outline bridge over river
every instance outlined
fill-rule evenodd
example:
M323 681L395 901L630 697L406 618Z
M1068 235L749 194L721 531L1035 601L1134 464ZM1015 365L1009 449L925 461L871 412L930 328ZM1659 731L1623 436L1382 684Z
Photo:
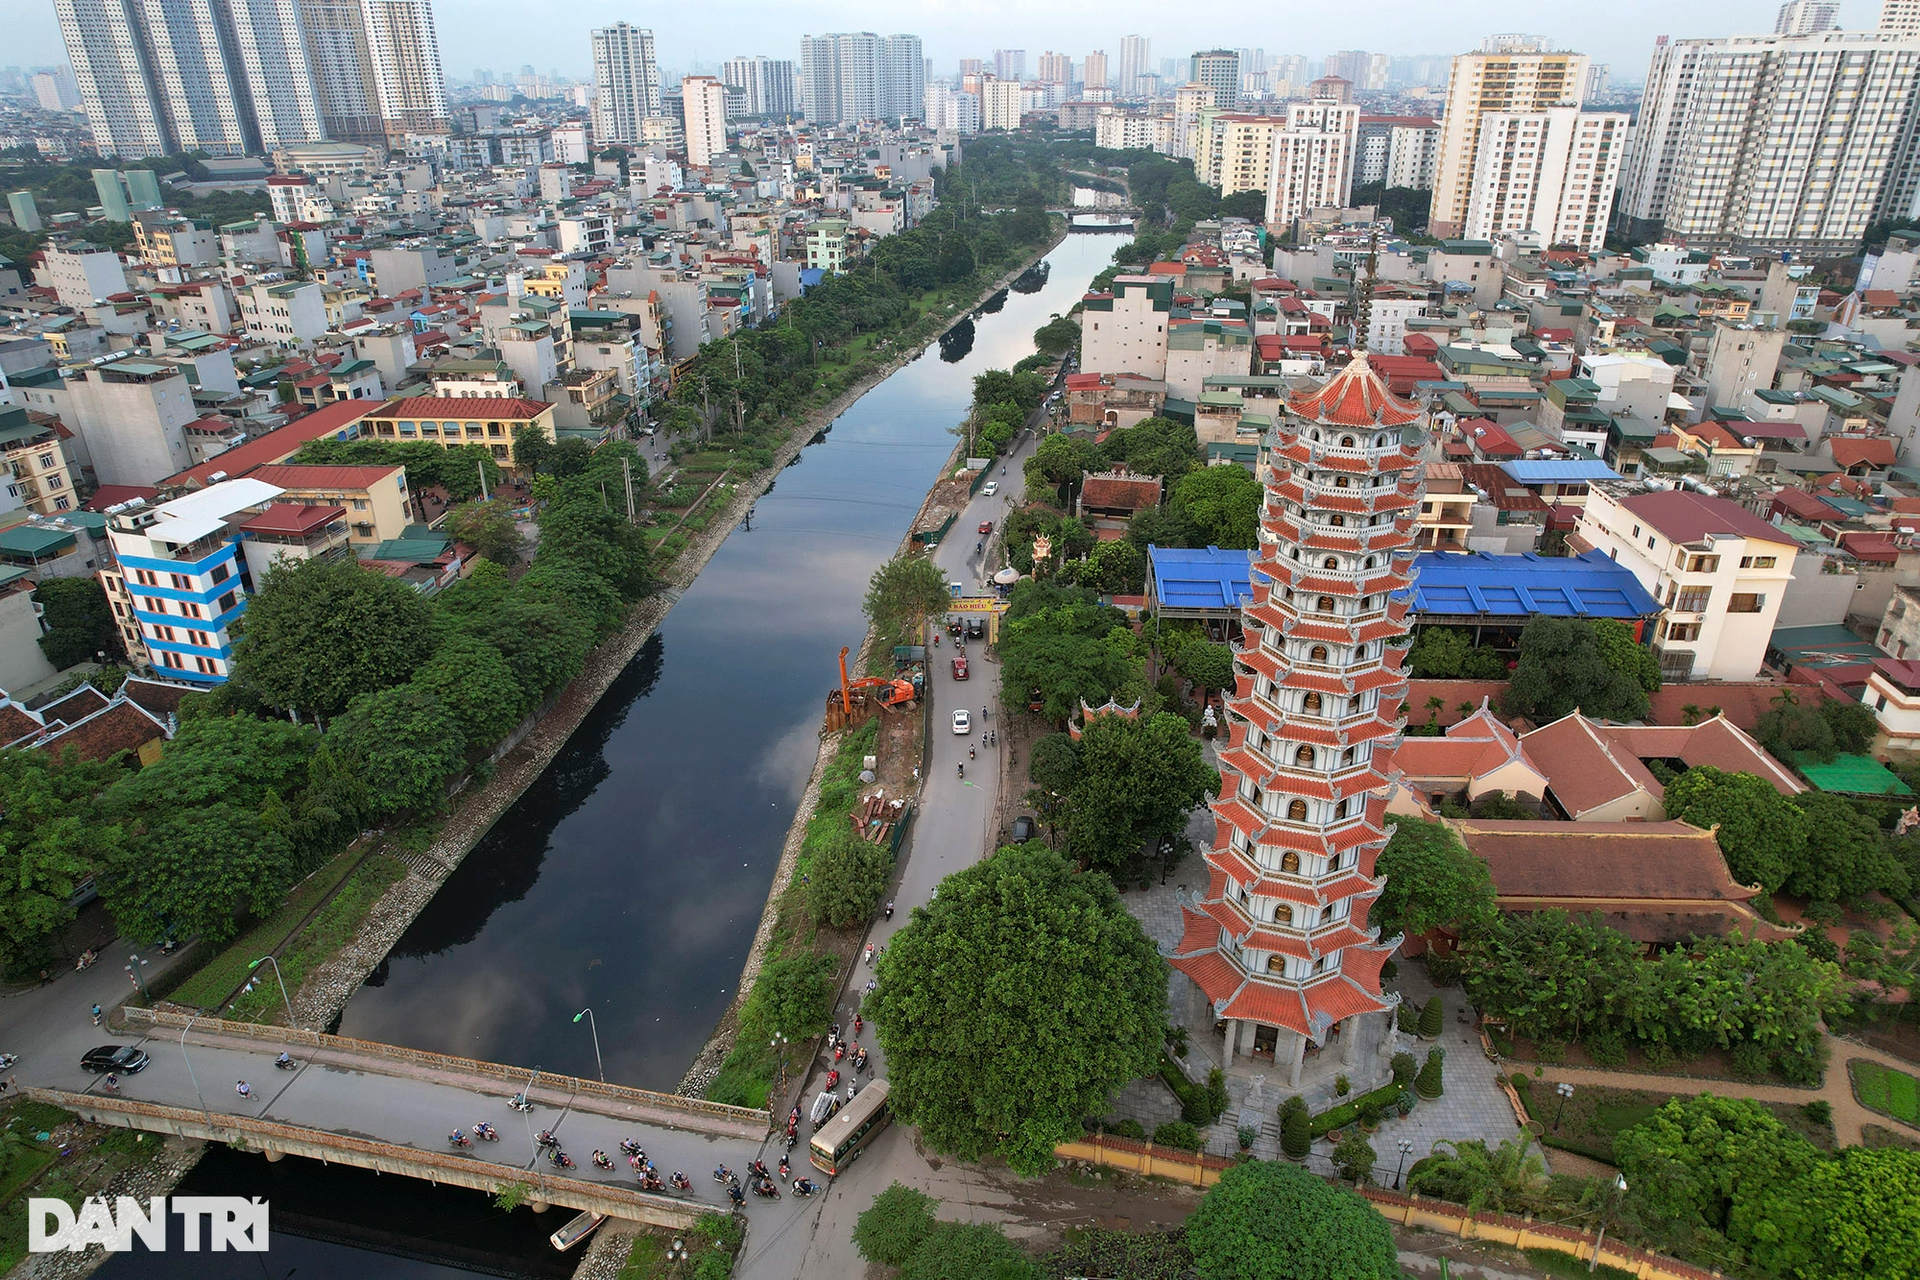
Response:
M118 1094L108 1094L97 1079L83 1091L30 1086L25 1095L61 1106L98 1123L241 1144L275 1161L290 1154L490 1192L525 1183L528 1202L540 1209L554 1204L672 1228L687 1228L704 1212L727 1208L724 1192L708 1175L721 1162L737 1170L761 1153L772 1126L768 1112L338 1036L129 1008L127 1028L153 1060L147 1070L122 1078ZM675 1195L641 1193L617 1148L622 1138L640 1142L662 1177L677 1168L693 1179L693 1190ZM551 1129L577 1167L557 1170L538 1154L534 1134ZM493 1124L501 1140L455 1149L446 1136L456 1127L470 1132L476 1120ZM505 1099L524 1089L535 1106L531 1114L514 1113ZM616 1156L615 1172L596 1170L588 1158L595 1148ZM298 1062L294 1070L276 1069L275 1058L283 1050ZM252 1096L239 1095L239 1081L247 1081Z

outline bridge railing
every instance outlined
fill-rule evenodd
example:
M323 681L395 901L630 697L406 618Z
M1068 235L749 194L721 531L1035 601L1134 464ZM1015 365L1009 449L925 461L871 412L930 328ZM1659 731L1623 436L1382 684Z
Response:
M76 1093L26 1086L21 1096L64 1109L93 1122L241 1144L268 1152L310 1155L309 1149L321 1149L359 1167L382 1168L412 1176L495 1191L520 1183L529 1189L526 1200L568 1205L641 1221L691 1219L707 1211L707 1206L616 1184L549 1176L541 1170L522 1168L266 1120L120 1097Z
M348 1058L372 1059L497 1080L518 1092L535 1072L529 1069L366 1040L269 1025L201 1017L169 1011L127 1006L121 1012L127 1025L182 1030L190 1024L201 1034L251 1040L263 1043L337 1053ZM768 1129L772 1126L771 1112L542 1071L539 1087L572 1094Z

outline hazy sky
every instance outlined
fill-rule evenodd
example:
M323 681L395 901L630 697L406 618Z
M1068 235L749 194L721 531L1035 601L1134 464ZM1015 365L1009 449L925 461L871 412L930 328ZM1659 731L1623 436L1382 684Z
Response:
M590 75L589 28L621 20L653 28L663 68L753 54L796 58L801 34L855 30L920 34L937 74L951 74L960 57L990 57L994 47L1024 47L1030 75L1039 53L1050 48L1077 57L1102 48L1116 61L1121 35L1149 35L1155 60L1218 45L1315 56L1355 48L1398 55L1449 54L1472 49L1485 34L1518 31L1540 34L1611 64L1620 78L1643 79L1655 35L1708 36L1771 31L1778 0L1620 0L1575 6L1517 5L1508 0L1344 0L1339 4L1218 5L1216 21L1199 4L1136 0L925 0L840 0L836 4L740 0L648 6L600 0L435 0L444 71L463 80L477 67L510 72L523 64L583 77ZM0 28L9 35L0 60L25 66L66 60L51 0L0 0ZM1877 0L1844 0L1840 16L1845 27L1870 28L1879 14Z

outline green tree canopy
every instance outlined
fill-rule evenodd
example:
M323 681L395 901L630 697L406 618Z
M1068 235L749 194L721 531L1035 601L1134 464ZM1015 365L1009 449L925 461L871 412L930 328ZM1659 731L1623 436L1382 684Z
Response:
M1856 902L1879 889L1897 901L1906 897L1912 888L1907 868L1892 854L1877 823L1843 798L1811 790L1794 797L1792 802L1805 817L1808 836L1801 858L1782 886L1788 894L1815 901Z
M1475 646L1469 633L1461 628L1431 626L1422 628L1409 652L1408 668L1415 679L1450 679L1497 680L1506 674L1506 662L1491 648Z
M1060 854L1031 842L1002 849L984 862L948 877L931 903L918 908L879 961L878 988L868 1005L888 1060L892 1107L903 1122L917 1126L929 1147L968 1160L1000 1155L1019 1173L1035 1174L1051 1166L1054 1146L1079 1130L1081 1117L1102 1110L1113 1089L1154 1069L1166 1015L1167 970L1163 960L1104 875L1078 875Z
M1139 855L1148 842L1180 833L1190 811L1219 789L1219 773L1206 763L1199 741L1181 716L1162 713L1136 720L1119 715L1097 716L1085 723L1078 745L1079 776L1063 803L1064 850L1084 867L1119 870Z
M437 809L445 797L445 782L461 765L466 741L458 718L434 693L418 685L409 685L363 694L353 700L327 733L365 781L374 810L379 814Z
M116 764L82 761L71 751L63 757L40 750L0 750L0 854L0 972L13 972L41 956L51 935L74 917L67 899L84 879L115 856L124 838L121 826L105 821L99 798L124 771Z
M857 1217L853 1233L854 1242L863 1259L882 1266L895 1267L902 1265L933 1229L938 1201L920 1191L896 1181L878 1195Z
M47 630L37 640L49 663L58 670L95 659L103 653L109 661L121 655L122 645L105 592L97 578L44 577L34 589L33 598L44 610L42 622Z
M1386 886L1368 917L1388 936L1400 932L1414 937L1435 928L1479 927L1494 916L1495 893L1486 864L1463 846L1452 828L1442 823L1407 817L1397 817L1394 834L1377 861L1376 874L1387 876Z
M1002 687L1007 698L1018 699L1033 687L1041 690L1046 718L1061 724L1077 712L1082 701L1097 707L1123 691L1144 687L1144 670L1136 651L1136 639L1120 611L1099 604L1095 592L1028 581L1017 585L1001 628Z
M1688 770L1665 788L1665 805L1668 815L1704 829L1717 826L1717 839L1734 879L1743 884L1759 884L1767 893L1779 889L1802 864L1810 831L1803 810L1781 795L1770 782L1748 773L1726 773L1707 765Z
M1805 1175L1785 1183L1754 1188L1761 1202L1751 1221L1752 1253L1755 1263L1767 1273L1802 1280L1878 1280L1883 1277L1920 1275L1920 1153L1909 1149L1847 1147L1829 1159L1815 1162Z
M1272 1161L1253 1161L1229 1167L1188 1218L1186 1233L1196 1272L1204 1280L1398 1280L1400 1273L1393 1233L1385 1219L1356 1192L1330 1185L1298 1166Z
M1006 1237L1001 1228L991 1223L936 1222L899 1270L899 1280L1040 1280L1040 1268Z
M221 803L170 813L110 857L100 879L100 890L119 927L133 938L152 941L167 937L200 936L217 946L234 936L241 911L263 914L279 906L299 876L291 842L250 810Z
M505 738L526 711L527 699L505 657L490 644L469 635L450 635L415 673L410 685L435 696L457 719L463 740L471 748L490 747Z
M1776 757L1791 765L1803 754L1822 762L1830 762L1841 754L1859 754L1868 750L1879 728L1873 710L1851 700L1825 697L1812 690L1805 691L1805 700L1793 690L1782 690L1756 720L1754 737Z
M1073 350L1080 340L1080 326L1070 317L1056 315L1046 324L1037 329L1033 335L1035 346L1041 351L1054 356Z
M813 922L843 929L870 920L885 888L892 862L887 847L869 842L842 825L812 854L804 892Z
M1215 546L1225 549L1250 549L1255 545L1258 516L1264 493L1259 481L1242 466L1207 466L1187 472L1172 488L1169 504L1172 513L1184 523L1187 537L1186 545L1197 547Z
M453 537L473 547L478 554L497 564L510 567L516 563L525 544L514 522L511 510L499 499L462 503L447 511L444 528Z
M1698 1223L1713 1233L1738 1241L1749 1237L1768 1189L1797 1182L1819 1158L1815 1148L1791 1132L1759 1102L1707 1094L1668 1102L1649 1119L1615 1135L1615 1159L1628 1184L1628 1201L1638 1216L1652 1224L1677 1228Z
M252 688L268 706L328 717L340 711L355 695L405 682L421 658L421 640L429 634L430 605L407 583L365 570L352 560L279 560L267 571L244 617L242 637L236 652L234 680Z
M925 621L931 616L945 611L952 599L946 576L928 555L901 554L881 565L872 575L861 608L882 637L903 637L911 644L923 638Z
M1624 650L1610 634L1587 619L1535 614L1521 631L1519 658L1506 693L1506 712L1543 723L1561 718L1577 709L1591 718L1625 721L1643 719L1649 708L1643 665Z

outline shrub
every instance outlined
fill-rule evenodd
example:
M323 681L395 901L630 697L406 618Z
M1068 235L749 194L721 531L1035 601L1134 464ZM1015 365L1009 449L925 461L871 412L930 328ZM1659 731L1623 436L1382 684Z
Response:
M1650 1040L1642 1043L1639 1047L1642 1058L1648 1066L1657 1069L1668 1065L1675 1058L1672 1046L1664 1041Z
M1439 1098L1443 1093L1443 1062L1445 1054L1444 1049L1436 1048L1430 1051L1422 1068L1415 1082L1415 1089L1420 1097L1428 1099Z
M1217 1069L1213 1070L1206 1085L1192 1084L1170 1058L1162 1055L1160 1077L1182 1103L1182 1119L1193 1125L1202 1126L1210 1124L1225 1112L1228 1102L1223 1074Z
M1380 1099L1370 1095L1359 1101L1357 1108L1358 1118L1363 1125L1370 1127L1377 1125L1382 1118L1386 1104Z
M1207 1087L1207 1097L1210 1113L1206 1123L1210 1123L1224 1114L1230 1104L1230 1100L1223 1073L1220 1069L1216 1068L1209 1072Z
M862 1257L871 1262L890 1267L902 1265L932 1230L935 1224L934 1212L938 1202L924 1193L896 1182L877 1196L869 1207L858 1215L853 1233L854 1242Z
M1335 1148L1332 1159L1342 1175L1357 1184L1368 1179L1377 1157L1366 1137L1356 1131L1347 1135Z
M1392 1077L1395 1084L1403 1087L1411 1083L1418 1071L1418 1061L1412 1052L1401 1051L1393 1055L1391 1062Z
M1430 1040L1438 1037L1443 1030L1445 1011L1441 996L1435 995L1428 1000L1419 1015L1418 1034L1424 1039Z
M1826 1064L1826 1049L1824 1043L1817 1042L1802 1049L1793 1049L1780 1053L1773 1062L1773 1070L1786 1082L1800 1086L1814 1086L1820 1084Z
M1395 1109L1399 1116L1404 1117L1410 1114L1414 1107L1415 1101L1414 1095L1403 1088L1395 1097L1394 1102Z
M1808 1102L1802 1105L1801 1110L1806 1119L1811 1123L1820 1126L1832 1126L1832 1107L1830 1102L1823 1099Z
M1766 1073L1770 1065L1770 1054L1762 1047L1750 1041L1744 1041L1732 1047L1728 1055L1729 1070L1736 1078L1752 1080L1758 1078Z
M1407 1003L1403 1002L1397 1007L1396 1017L1398 1028L1402 1033L1412 1035L1418 1033L1418 1016Z
M1303 1102L1297 1109L1289 1111L1283 1106L1281 1114L1281 1144L1284 1154L1291 1160L1304 1160L1310 1151L1312 1142L1311 1123L1306 1106ZM1297 1098L1289 1101L1301 1101Z
M1559 1041L1543 1041L1536 1046L1536 1055L1540 1061L1552 1064L1559 1064L1565 1062L1566 1052L1566 1047L1564 1043Z
M1585 1047L1589 1058L1595 1066L1605 1068L1617 1068L1627 1061L1627 1052L1624 1038L1619 1031L1607 1030L1593 1033L1586 1038Z
M1345 1074L1336 1075L1335 1086L1336 1096L1345 1097L1351 1092L1351 1084L1349 1079Z
M1121 1137L1142 1141L1146 1140L1146 1133L1142 1124L1138 1121L1127 1117L1108 1126L1108 1132Z
M1465 960L1457 953L1442 955L1429 952L1427 959L1427 967L1430 980L1437 986L1446 988L1458 985L1465 968Z
M1239 1147L1243 1151L1249 1150L1258 1136L1257 1130L1251 1126L1243 1125L1238 1127L1236 1135Z
M1160 1124L1153 1132L1154 1145L1170 1147L1191 1151L1199 1151L1202 1145L1202 1139L1197 1127L1182 1120Z

